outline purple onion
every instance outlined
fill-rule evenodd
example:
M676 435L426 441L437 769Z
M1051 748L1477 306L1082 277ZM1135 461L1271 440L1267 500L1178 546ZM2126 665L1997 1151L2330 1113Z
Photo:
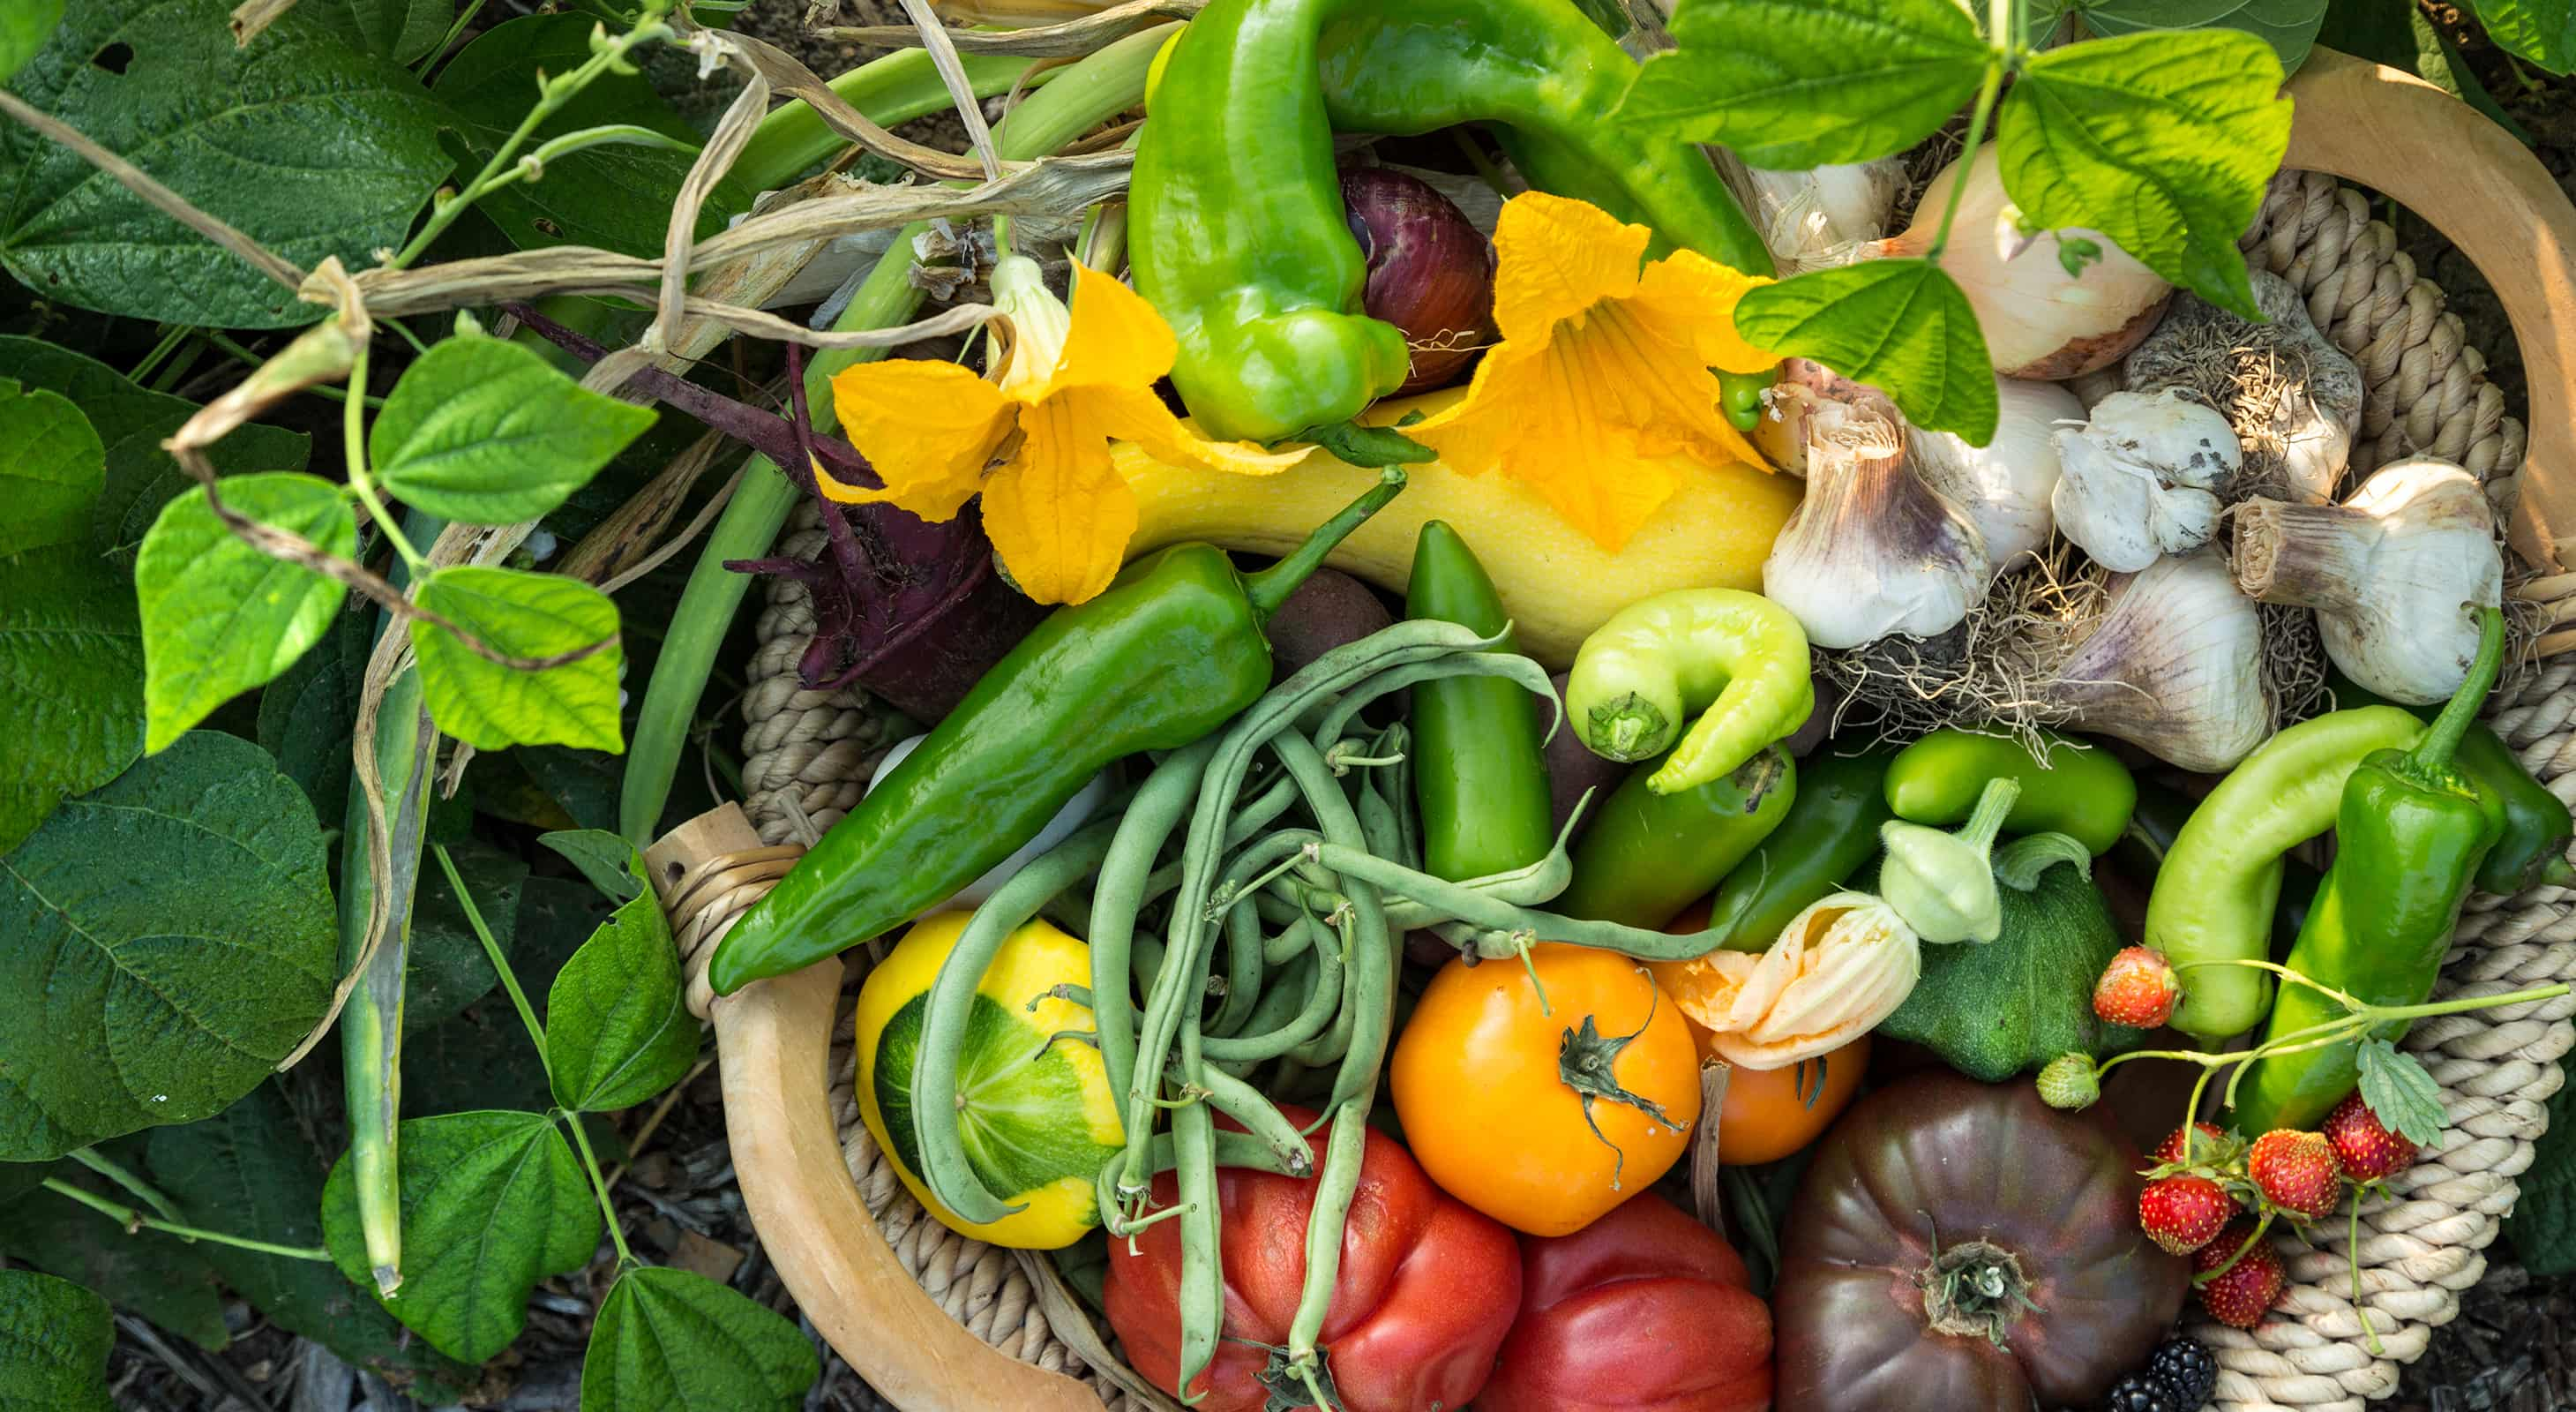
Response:
M1354 166L1342 170L1341 185L1349 226L1367 258L1364 311L1401 329L1412 350L1412 371L1398 391L1408 393L1446 385L1492 337L1494 253L1490 242L1451 201L1424 181L1383 167Z

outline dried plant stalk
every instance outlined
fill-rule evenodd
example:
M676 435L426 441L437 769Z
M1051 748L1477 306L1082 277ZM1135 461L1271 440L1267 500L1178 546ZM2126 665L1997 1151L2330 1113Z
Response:
M1007 30L946 29L946 37L961 52L1047 58L1080 57L1164 20L1192 18L1204 8L1207 0L1131 0L1082 14L1083 6L1067 5L1045 7L942 4L934 6L954 23L1019 25ZM836 42L891 48L920 46L925 37L911 25L821 27L818 36Z

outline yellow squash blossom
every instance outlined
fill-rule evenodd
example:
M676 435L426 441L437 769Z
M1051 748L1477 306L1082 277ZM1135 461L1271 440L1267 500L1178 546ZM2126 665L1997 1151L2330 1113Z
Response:
M1656 979L1692 1019L1712 1032L1710 1047L1727 1062L1749 1069L1776 1069L1833 1051L1874 1028L1902 1004L1921 976L1921 950L1918 938L1885 902L1871 894L1839 891L1806 908L1786 926L1778 940L1759 956L1722 950L1694 960L1656 964Z
M945 361L895 360L854 366L833 378L834 401L845 433L885 481L882 491L847 485L817 469L824 494L844 502L888 501L928 521L946 521L980 493L985 527L1003 567L1022 591L1041 603L1080 603L1102 592L1118 570L1138 519L1135 497L1113 467L1108 442L1129 439L1165 462L1244 474L1269 474L1299 463L1312 448L1276 454L1249 443L1212 443L1189 432L1151 389L1175 360L1175 336L1149 304L1114 278L1076 264L1072 309L1045 287L1036 261L1011 255L991 275L995 301L1008 321L1009 346L993 382Z
M1679 454L1714 463L1764 464L1758 453L1721 417L1715 368L1751 373L1776 365L1778 357L1742 341L1732 321L1736 301L1758 282L1686 249L1647 264L1648 228L1623 223L1586 202L1531 191L1504 204L1496 232L1497 267L1494 316L1502 341L1483 356L1464 401L1404 430L1468 474L1493 466L1539 489L1562 516L1604 548L1615 552L1677 488L1679 477L1664 459Z

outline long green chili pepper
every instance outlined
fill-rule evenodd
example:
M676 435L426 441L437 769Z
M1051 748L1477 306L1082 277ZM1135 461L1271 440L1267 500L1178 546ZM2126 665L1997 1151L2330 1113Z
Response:
M1884 779L1893 753L1882 748L1845 756L1822 750L1799 763L1795 794L1777 828L1725 877L1712 900L1707 929L1724 934L1723 949L1744 952L1766 952L1800 911L1837 890L1879 852L1879 827L1893 816L1885 800Z
M2337 853L2286 964L2290 970L2370 1005L2408 1007L2428 1000L2479 866L2506 828L2501 798L2453 760L2499 672L2505 629L2499 610L2487 608L2479 654L2458 691L2412 749L2375 751L2350 776L2343 789L2336 824ZM2259 1059L2237 1081L2235 1118L2247 1133L2313 1128L2355 1086L2361 1035L2333 1045ZM2278 998L2265 1033L2269 1042L2348 1014L2342 1002L2304 986L2287 986ZM2395 1041L2406 1027L2394 1023L2368 1037Z
M1755 592L1710 588L1673 591L1629 605L1584 641L1568 679L1565 706L1582 741L1597 754L1616 761L1639 761L1670 752L1648 779L1654 793L1669 794L1703 785L1734 772L1764 747L1795 732L1814 711L1808 644L1803 629L1784 608Z
M2149 780L2139 782L2135 806L2120 839L2100 862L2126 878L2143 896L2160 872L2179 835L2197 805L2192 799ZM2270 928L2271 952L2278 960L2294 943L2323 878L2320 870L2291 853L2282 857L2283 876Z
M2576 882L2576 868L2566 857L2571 838L2576 838L2576 817L2565 802L2536 780L2494 730L2481 721L2470 723L2454 756L2457 767L2498 796L2505 810L2505 831L2478 870L2476 885L2478 891L2510 895L2543 885L2564 887ZM2429 722L2439 708L2404 706L2370 694L2331 670L2328 685L2338 705L2395 704Z
M1730 773L1685 790L1666 793L1654 790L1655 768L1640 765L1604 802L1598 818L1577 844L1572 862L1572 882L1555 901L1555 909L1571 917L1660 929L1717 886L1782 824L1802 786L1797 768L1784 750L1769 747Z
M1423 870L1454 881L1523 868L1546 857L1553 834L1548 775L1537 715L1525 693L1508 680L1463 676L1425 682L1412 688L1409 718L1419 767L1413 777L1423 835ZM1490 652L1512 655L1517 649L1498 593L1467 542L1444 521L1430 520L1418 532L1406 601L1407 616L1448 620L1500 639Z

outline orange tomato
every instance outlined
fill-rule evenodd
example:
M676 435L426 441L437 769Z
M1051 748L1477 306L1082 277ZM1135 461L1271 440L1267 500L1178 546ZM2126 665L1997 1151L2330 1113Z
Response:
M1592 948L1543 943L1529 955L1536 977L1508 960L1447 964L1429 984L1396 1046L1391 1065L1393 1098L1414 1156L1438 1185L1469 1205L1518 1230L1542 1237L1570 1235L1654 1183L1680 1159L1702 1111L1698 1050L1684 1016L1636 959Z
M1812 1144L1852 1100L1870 1060L1870 1037L1866 1032L1844 1046L1819 1057L1769 1071L1732 1066L1718 1120L1719 1158L1726 1165L1750 1165L1780 1160ZM1708 909L1705 903L1695 905L1665 928L1678 935L1705 928ZM1697 1053L1715 1062L1711 1031L1684 1016ZM1658 963L1651 968L1669 995L1673 984L1689 974L1680 963Z

